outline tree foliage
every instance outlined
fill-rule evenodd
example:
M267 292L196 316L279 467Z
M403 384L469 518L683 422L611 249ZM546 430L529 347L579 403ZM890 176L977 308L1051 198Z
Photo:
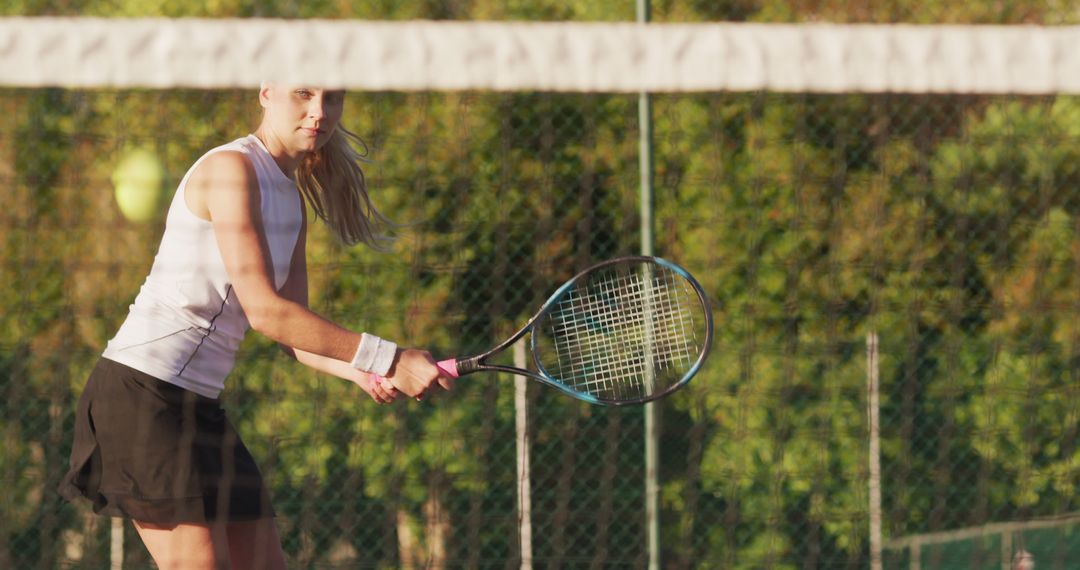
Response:
M1075 99L920 95L784 95L756 94L658 95L655 100L657 251L691 269L707 289L718 324L712 361L686 391L663 403L661 480L664 557L675 568L794 568L867 566L866 334L882 338L882 435L886 533L893 536L1067 512L1077 508L1080 344L1080 198L1075 191L1080 161L1080 105ZM480 351L515 330L560 282L594 261L638 250L637 98L604 94L350 93L346 124L368 142L372 198L399 225L391 254L343 247L315 224L309 242L313 308L344 324L448 355ZM109 173L124 146L134 141L154 147L175 182L202 152L253 129L260 109L252 92L2 90L0 94L0 169L7 205L0 226L5 313L0 316L0 391L5 396L0 475L10 491L2 501L0 567L50 567L80 547L82 565L101 566L105 529L50 493L64 468L75 400L92 363L123 318L154 256L163 218L144 226L124 221L112 201ZM286 549L298 566L501 567L518 555L513 396L508 378L470 378L436 401L377 407L350 384L317 375L286 359L272 343L253 334L247 340L224 398L273 487ZM642 419L638 411L595 409L533 387L529 395L535 555L548 567L641 563L644 554ZM6 5L4 13L157 16L628 20L623 3L499 2L242 2L22 2ZM656 21L822 21L1004 23L1068 23L1077 10L1012 3L890 1L885 3L672 0L653 4Z

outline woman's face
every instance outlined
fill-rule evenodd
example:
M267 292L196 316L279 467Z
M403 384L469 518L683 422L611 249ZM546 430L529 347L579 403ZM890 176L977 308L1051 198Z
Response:
M266 119L274 135L283 146L285 151L292 155L315 151L321 147L330 139L342 116L345 92L341 90L328 90L312 87L276 85L269 85L260 90L260 101L266 112Z

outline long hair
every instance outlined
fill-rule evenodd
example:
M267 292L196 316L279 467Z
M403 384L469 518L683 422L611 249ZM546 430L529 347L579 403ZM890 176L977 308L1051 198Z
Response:
M317 217L323 220L335 235L345 244L352 245L362 242L378 250L386 250L385 244L391 239L383 232L387 229L394 227L393 223L377 210L368 194L362 164L370 162L367 158L367 146L360 137L339 125L335 130L330 139L322 148L309 154L296 169L296 183Z

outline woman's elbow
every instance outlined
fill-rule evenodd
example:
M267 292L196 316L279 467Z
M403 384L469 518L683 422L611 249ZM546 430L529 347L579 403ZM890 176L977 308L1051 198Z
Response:
M296 340L296 325L299 315L297 304L287 299L275 296L258 297L259 301L249 299L246 304L242 302L249 326L255 331L282 345L293 346Z
M281 325L280 311L274 311L269 303L253 306L245 310L248 322L251 329L264 335L274 340L279 341Z
M286 354L291 359L299 361L299 357L294 348L282 343L277 343L282 352Z

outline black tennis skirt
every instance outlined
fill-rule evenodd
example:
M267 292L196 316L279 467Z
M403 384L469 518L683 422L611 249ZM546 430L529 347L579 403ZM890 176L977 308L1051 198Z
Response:
M95 512L112 516L121 516L149 523L194 523L253 520L274 515L259 469L217 400L209 399L116 362L101 358L91 374L78 403L70 466L57 491L69 501L81 497L91 500Z

